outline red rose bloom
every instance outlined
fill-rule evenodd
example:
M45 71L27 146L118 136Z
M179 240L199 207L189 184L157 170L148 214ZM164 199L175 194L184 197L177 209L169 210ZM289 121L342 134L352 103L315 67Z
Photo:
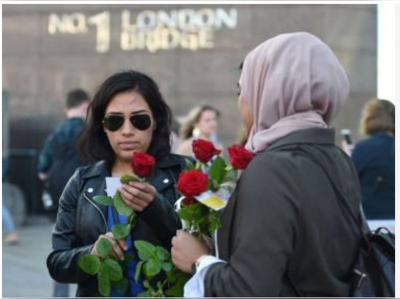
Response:
M193 197L198 195L202 193L207 190L208 186L208 178L205 174L198 170L191 170L189 171L185 171L180 174L177 185L177 188L180 193L187 197Z
M252 153L247 150L242 146L238 145L234 145L230 147L229 146L228 150L230 157L230 162L232 166L232 168L237 169L241 169L241 170L245 169L253 158L254 157L253 153Z
M186 198L181 201L183 202L181 202L183 206L189 206L198 202L192 197L186 197Z
M210 161L214 155L218 155L222 152L221 151L215 148L213 143L202 139L197 139L192 142L193 153L194 153L196 159L204 163L206 163Z
M132 168L135 174L143 178L147 178L151 176L153 172L156 163L155 158L148 154L139 152L135 152L132 157L132 163L131 161Z

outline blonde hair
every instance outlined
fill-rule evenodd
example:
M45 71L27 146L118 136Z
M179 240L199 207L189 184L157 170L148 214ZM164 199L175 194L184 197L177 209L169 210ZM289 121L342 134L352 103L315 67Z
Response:
M380 131L384 131L389 132L395 134L395 108L394 104L389 101L385 100L377 99L373 99L366 103L363 109L361 121L360 126L360 133L365 136L371 135Z
M178 120L180 122L181 126L179 132L179 137L183 140L189 139L193 136L193 132L195 128L196 124L200 119L201 116L203 112L208 111L214 111L217 115L218 118L220 116L220 112L215 108L211 106L207 105L203 105L201 106L197 106L191 109L187 115L182 117L179 117Z

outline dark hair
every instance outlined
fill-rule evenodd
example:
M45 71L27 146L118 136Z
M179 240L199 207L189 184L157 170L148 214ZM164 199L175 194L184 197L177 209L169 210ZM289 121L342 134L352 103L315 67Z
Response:
M80 88L72 90L69 92L68 92L66 100L66 108L68 109L75 108L86 102L90 101L90 97L88 93L82 89L78 89Z
M166 103L163 98L156 83L148 76L140 72L132 70L127 70L113 75L104 81L98 89L89 107L88 120L88 124L80 139L79 145L79 149L83 159L92 162L102 160L112 163L115 159L115 154L104 131L102 122L104 117L107 106L116 95L123 92L132 91L140 93L151 109L156 125L156 129L154 130L151 143L147 152L152 155L158 160L170 153L171 149L170 138L171 131L172 113L170 108Z
M364 107L361 122L360 130L362 134L367 135L371 135L378 132L383 131L390 132L395 134L395 108L394 104L389 101L385 100L378 99L374 99L367 102Z

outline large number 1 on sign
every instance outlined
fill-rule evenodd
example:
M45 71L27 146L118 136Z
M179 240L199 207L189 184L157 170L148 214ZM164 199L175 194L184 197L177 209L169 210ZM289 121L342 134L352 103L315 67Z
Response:
M96 51L100 53L108 52L110 48L110 13L108 12L103 12L101 13L93 16L88 19L88 23L91 24L96 25L97 29L96 38Z

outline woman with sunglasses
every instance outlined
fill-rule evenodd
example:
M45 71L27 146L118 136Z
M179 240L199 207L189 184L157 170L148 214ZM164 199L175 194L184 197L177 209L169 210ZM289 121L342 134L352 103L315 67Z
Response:
M47 258L47 265L51 276L59 282L78 283L77 296L99 296L96 277L85 274L78 266L78 261L81 256L87 254L97 254L95 243L104 238L110 240L113 245L113 253L116 258L123 260L125 251L133 251L132 240L145 240L169 249L171 238L181 226L179 218L174 209L174 203L179 196L175 190L175 183L180 173L185 167L185 157L171 154L170 131L172 116L171 110L165 102L155 82L146 75L135 71L126 71L111 76L99 88L89 108L87 127L80 141L80 150L84 158L95 163L78 169L67 184L60 199L60 205L52 238L53 250ZM121 221L121 216L113 208L97 204L93 198L97 195L106 195L106 177L120 177L126 174L134 174L130 163L133 152L146 152L156 158L155 170L148 183L133 182L120 188L124 202L137 213L137 221L132 233L127 241L117 241L110 231L111 226ZM127 294L112 294L118 296L135 296L142 291L142 284L134 282L133 276L136 260L129 265L130 288Z

